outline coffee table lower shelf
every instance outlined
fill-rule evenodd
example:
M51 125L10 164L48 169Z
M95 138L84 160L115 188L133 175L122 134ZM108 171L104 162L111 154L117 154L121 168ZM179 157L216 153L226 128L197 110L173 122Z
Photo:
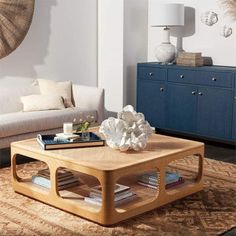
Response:
M145 212L152 210L166 204L195 193L203 189L203 160L204 146L188 151L185 153L171 156L170 158L166 158L155 160L148 162L143 165L143 163L119 170L101 172L93 170L77 165L72 165L68 162L59 159L47 158L42 154L35 155L35 152L26 151L20 148L12 147L12 182L14 191L66 211L77 215L105 226L112 225ZM59 191L57 187L56 173L57 169L62 167L68 168L77 173L77 171L85 184L86 182L86 175L94 176L100 183L102 187L102 206L94 205L84 201L84 197L89 194L90 188L84 184L65 190ZM186 180L185 183L170 189L165 189L165 184L164 179L166 167L170 162L194 154L198 155L199 161L199 166L197 175L195 181L190 182ZM21 179L17 174L16 156L19 154L27 156L46 163L50 170L51 189L47 189L32 183L30 179ZM137 174L140 170L145 171L155 168L159 170L160 179L159 180L159 189L153 189L139 185L135 180ZM137 193L137 198L127 203L117 206L114 203L114 187L118 180L122 180L119 183L130 186L133 192ZM121 177L125 176L128 173L134 173L123 182Z

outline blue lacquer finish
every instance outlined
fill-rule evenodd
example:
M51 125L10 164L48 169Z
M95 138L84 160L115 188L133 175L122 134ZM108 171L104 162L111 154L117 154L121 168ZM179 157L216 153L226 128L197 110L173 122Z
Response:
M236 142L236 67L215 66L193 67L188 67L173 65L161 65L157 63L138 63L138 70L137 93L137 110L144 113L147 119L153 127L190 134L217 140Z
M231 90L221 88L203 87L198 87L198 93L202 95L198 97L197 130L200 135L212 137L222 139L230 139L231 135L232 125L231 126L232 109L233 91Z
M233 128L232 132L233 140L235 140L236 143L236 89L234 92L234 101L233 116Z
M139 95L137 98L137 110L138 112L142 112L145 116L146 120L150 123L151 126L156 127L165 127L165 98L166 88L165 83L156 81L138 80L137 92Z
M166 128L172 130L178 131L180 130L189 133L195 133L196 131L196 112L197 92L197 88L194 86L187 86L172 84L168 84L167 108L167 114L166 119L167 121Z

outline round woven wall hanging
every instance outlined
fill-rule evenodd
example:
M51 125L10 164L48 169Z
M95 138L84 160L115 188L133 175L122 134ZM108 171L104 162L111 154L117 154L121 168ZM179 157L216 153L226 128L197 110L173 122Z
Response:
M22 42L28 31L32 20L34 10L34 6L35 0L0 0L0 59L6 56L16 49L20 44Z

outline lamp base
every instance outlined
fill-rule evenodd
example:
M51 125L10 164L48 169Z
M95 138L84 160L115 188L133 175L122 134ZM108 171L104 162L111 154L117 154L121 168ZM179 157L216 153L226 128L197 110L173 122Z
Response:
M162 43L156 47L154 52L156 57L158 61L159 62L164 64L168 64L169 63L174 62L176 54L176 50L175 46L170 43Z

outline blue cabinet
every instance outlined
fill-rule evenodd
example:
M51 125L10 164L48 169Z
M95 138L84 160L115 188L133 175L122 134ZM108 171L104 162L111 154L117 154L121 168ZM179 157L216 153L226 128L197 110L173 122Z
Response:
M153 82L154 81L144 80L139 80L138 83L137 89L137 93L142 95L137 97L137 110L145 115L145 119L149 122L151 126L156 127L165 127L165 109L166 111L165 100L166 87L165 83L157 81Z
M236 91L234 91L234 101L233 116L233 128L232 132L233 140L235 140L236 142ZM235 85L236 87L236 84Z
M166 127L167 128L171 130L178 131L180 130L188 133L192 133L196 132L196 114L197 90L195 86L187 86L176 84L168 84L167 106Z
M138 63L137 111L143 112L151 125L157 128L165 130L178 132L195 135L202 137L225 141L236 142L236 90L236 67L213 66L195 67L186 67L174 65L161 65L157 63Z
M205 136L222 139L231 140L232 126L231 118L232 116L232 111L233 91L228 89L207 87L198 87L198 96L197 119L197 133L200 135Z

